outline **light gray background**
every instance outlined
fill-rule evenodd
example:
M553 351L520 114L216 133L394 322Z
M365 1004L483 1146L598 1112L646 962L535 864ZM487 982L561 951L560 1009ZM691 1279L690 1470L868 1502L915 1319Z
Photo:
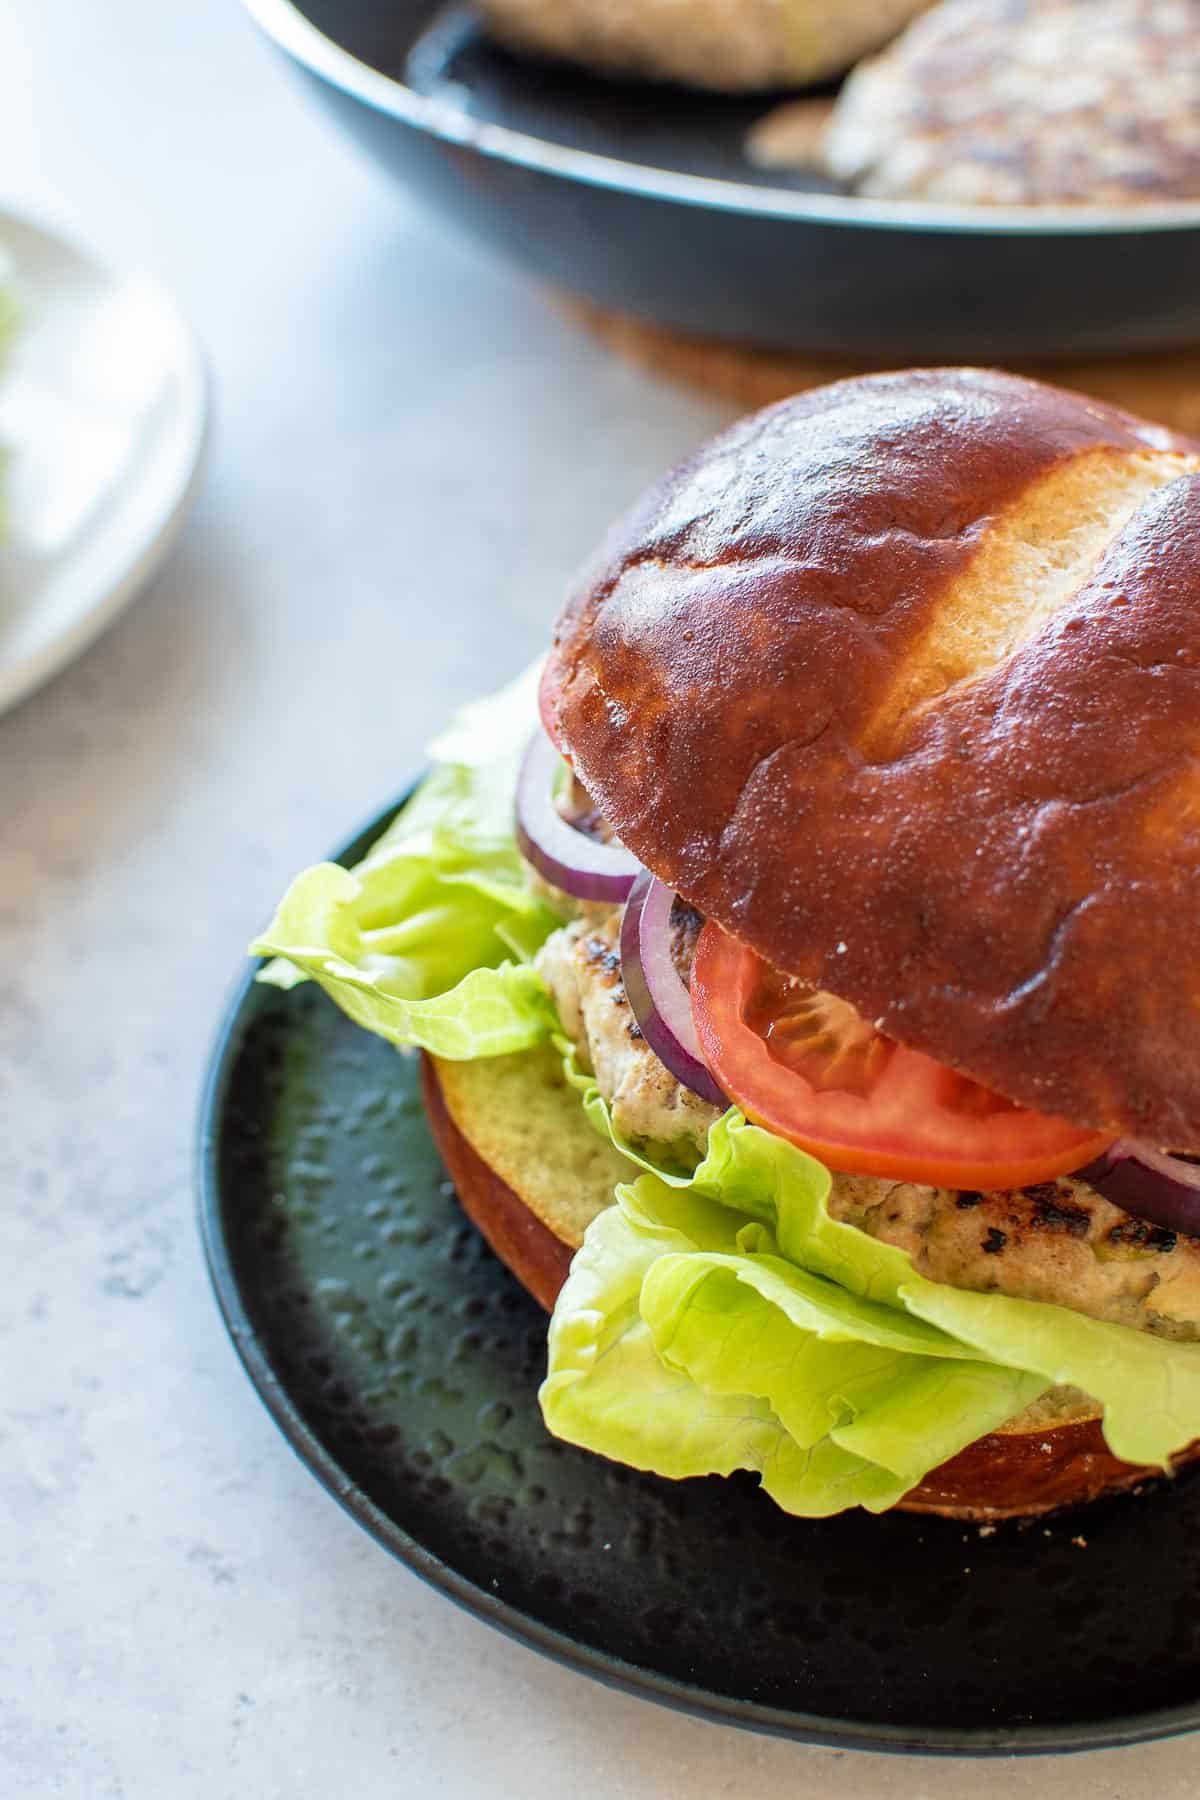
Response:
M647 1800L802 1793L814 1800L966 1800L987 1795L1179 1800L1196 1792L1194 1740L1073 1759L995 1765L903 1761L802 1748L688 1720L596 1686L506 1642L425 1588L345 1518L294 1459L241 1375L210 1300L192 1219L191 1146L196 1097L213 1029L245 944L290 875L393 793L452 704L525 662L540 643L566 576L614 512L667 461L722 421L716 403L654 384L584 338L537 292L423 214L334 135L230 0L8 0L0 10L0 201L37 213L170 282L206 340L215 378L216 416L209 480L181 547L151 591L80 663L0 723L0 1577L0 1794L140 1800L328 1795L566 1796Z

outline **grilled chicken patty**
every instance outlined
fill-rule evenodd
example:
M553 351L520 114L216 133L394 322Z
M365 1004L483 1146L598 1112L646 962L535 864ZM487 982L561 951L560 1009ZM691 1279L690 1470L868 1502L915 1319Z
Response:
M703 1154L709 1126L719 1117L718 1110L681 1085L646 1044L627 1000L622 980L619 944L621 908L601 911L593 906L585 915L551 936L538 954L537 967L555 1002L564 1031L577 1044L612 1112L618 1131L634 1143L680 1148L694 1158Z
M1127 1214L1080 1180L1067 1177L1019 1190L979 1193L835 1172L829 1205L832 1216L908 1252L921 1275L949 1285L1064 1305L1086 1315L1174 1338L1200 1338L1200 1238L1182 1237ZM549 937L536 962L556 1005L563 1028L578 1046L612 1111L616 1129L636 1144L672 1148L693 1159L703 1153L708 1130L718 1111L681 1086L648 1047L636 1023L622 985L619 949L620 909L593 909Z

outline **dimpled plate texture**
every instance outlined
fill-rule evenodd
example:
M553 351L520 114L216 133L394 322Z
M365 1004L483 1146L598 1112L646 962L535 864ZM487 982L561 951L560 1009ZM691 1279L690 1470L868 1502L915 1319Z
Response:
M671 1483L604 1462L547 1437L535 1401L545 1359L545 1319L462 1215L432 1147L419 1102L416 1062L357 1029L313 986L286 993L246 983L218 1043L202 1118L200 1214L218 1300L247 1370L293 1446L337 1498L396 1555L493 1624L605 1680L716 1718L848 1746L980 1753L1082 1748L1166 1734L1200 1724L1200 1473L1042 1525L980 1529L903 1515L800 1521L781 1514L747 1477ZM360 856L377 824L342 859Z

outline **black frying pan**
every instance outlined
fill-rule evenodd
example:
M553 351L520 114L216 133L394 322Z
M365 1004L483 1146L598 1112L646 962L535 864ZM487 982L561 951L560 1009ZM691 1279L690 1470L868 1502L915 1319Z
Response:
M743 154L745 131L771 102L604 81L562 67L514 58L486 42L471 8L425 0L245 0L252 14L347 128L436 208L550 282L674 329L772 346L883 359L1004 361L1160 349L1200 340L1200 201L1134 209L950 208L861 201L804 177L780 178L756 169Z

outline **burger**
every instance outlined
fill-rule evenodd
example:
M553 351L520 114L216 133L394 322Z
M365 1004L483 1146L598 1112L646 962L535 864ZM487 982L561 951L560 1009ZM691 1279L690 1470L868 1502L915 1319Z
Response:
M461 716L433 749L433 771L358 867L319 866L299 876L255 950L270 957L264 980L316 979L361 1025L423 1055L428 1117L465 1210L551 1317L541 1409L552 1434L668 1479L753 1469L776 1504L800 1517L895 1507L983 1520L1045 1513L1179 1468L1200 1434L1200 447L1108 406L998 372L950 368L850 379L748 417L676 469L619 523L568 599L543 666Z

